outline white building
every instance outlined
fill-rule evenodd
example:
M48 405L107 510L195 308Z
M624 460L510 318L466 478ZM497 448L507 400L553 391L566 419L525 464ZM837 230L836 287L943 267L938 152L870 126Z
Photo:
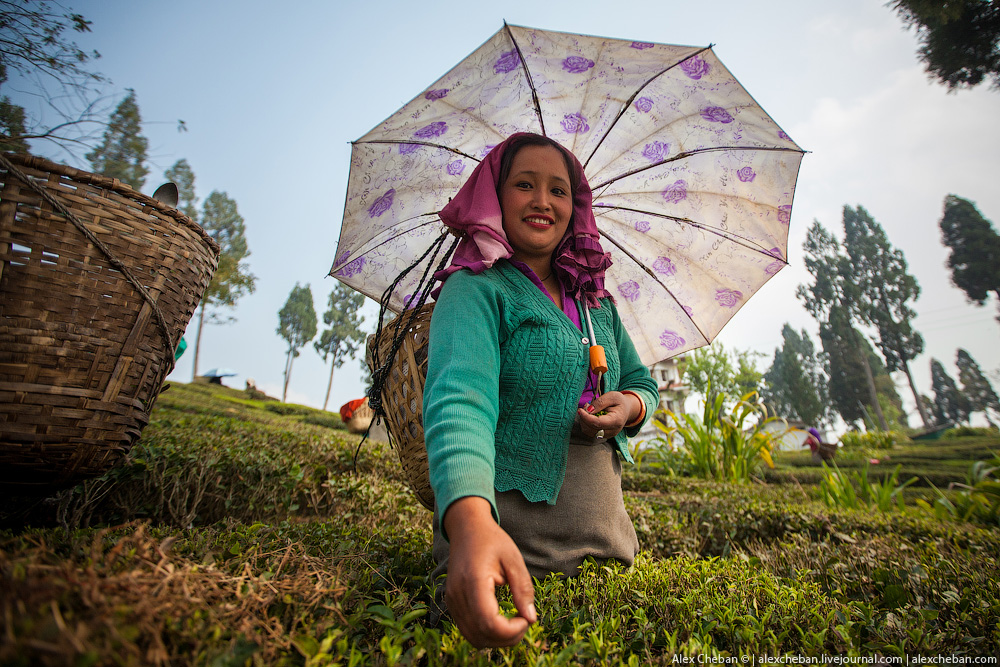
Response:
M684 414L684 404L690 388L683 381L680 363L684 359L683 355L658 362L649 367L652 378L656 381L659 394L659 404L655 411L665 410L678 414ZM651 418L636 437L637 440L644 440L659 436L661 432L656 428Z

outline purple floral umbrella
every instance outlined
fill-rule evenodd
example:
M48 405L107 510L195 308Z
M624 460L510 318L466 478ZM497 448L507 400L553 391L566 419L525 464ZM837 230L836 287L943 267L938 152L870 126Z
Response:
M354 143L344 218L331 275L375 300L443 233L438 213L489 150L515 131L530 131L553 137L579 157L594 192L594 210L604 246L614 261L605 282L646 365L708 344L752 294L786 265L788 228L797 173L803 152L751 97L708 48L658 44L552 32L505 24L491 39L397 112ZM411 300L422 271L412 271L394 290L388 307L398 312Z

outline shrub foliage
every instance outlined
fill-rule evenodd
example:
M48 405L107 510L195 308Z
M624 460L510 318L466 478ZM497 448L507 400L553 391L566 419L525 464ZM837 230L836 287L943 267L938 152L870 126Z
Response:
M307 422L321 414L276 414L221 387L177 385L162 396L140 443L125 462L104 476L44 501L4 500L2 511L7 526L0 534L0 612L5 624L0 659L2 665L118 664L123 665L538 665L673 664L680 657L948 654L996 655L1000 647L1000 586L996 578L1000 534L995 527L919 509L912 503L888 513L825 506L815 484L741 484L666 474L654 465L627 472L622 482L643 550L631 569L591 561L575 579L550 578L535 585L540 620L516 648L475 651L447 618L431 613L430 516L404 486L394 454L386 444L365 444L355 465L358 436ZM501 595L503 610L513 610L508 596ZM954 503L957 488L941 492Z

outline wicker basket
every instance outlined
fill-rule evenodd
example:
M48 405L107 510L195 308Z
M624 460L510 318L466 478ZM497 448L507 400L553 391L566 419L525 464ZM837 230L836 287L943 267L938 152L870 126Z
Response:
M382 394L383 404L392 444L400 459L406 480L420 502L429 510L433 510L434 498L429 479L428 464L422 422L423 391L428 361L428 337L433 304L428 304L419 309L411 326L406 332L403 342L393 361ZM368 338L366 361L371 369L373 357L383 360L390 356L394 321L383 328L380 340L374 334ZM412 313L407 312L400 316L408 319Z
M817 452L818 457L824 461L833 461L838 450L838 443L820 443Z
M146 423L165 376L173 369L173 351L217 267L219 248L214 241L186 216L112 179L63 166L40 158L6 154L0 161L0 490L22 493L49 492L103 473L132 447Z

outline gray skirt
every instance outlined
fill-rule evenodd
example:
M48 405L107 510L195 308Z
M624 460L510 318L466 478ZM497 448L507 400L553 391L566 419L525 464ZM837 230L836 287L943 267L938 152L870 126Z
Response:
M639 549L638 540L630 518L625 509L621 485L621 464L614 444L603 438L585 438L574 429L569 446L566 474L555 505L528 501L520 491L496 492L496 503L501 525L518 547L532 576L541 579L553 572L573 577L585 559L590 556L599 561L616 560L630 567ZM434 578L446 573L449 547L440 532L438 512L435 508L434 521L433 557L438 565L433 572Z

